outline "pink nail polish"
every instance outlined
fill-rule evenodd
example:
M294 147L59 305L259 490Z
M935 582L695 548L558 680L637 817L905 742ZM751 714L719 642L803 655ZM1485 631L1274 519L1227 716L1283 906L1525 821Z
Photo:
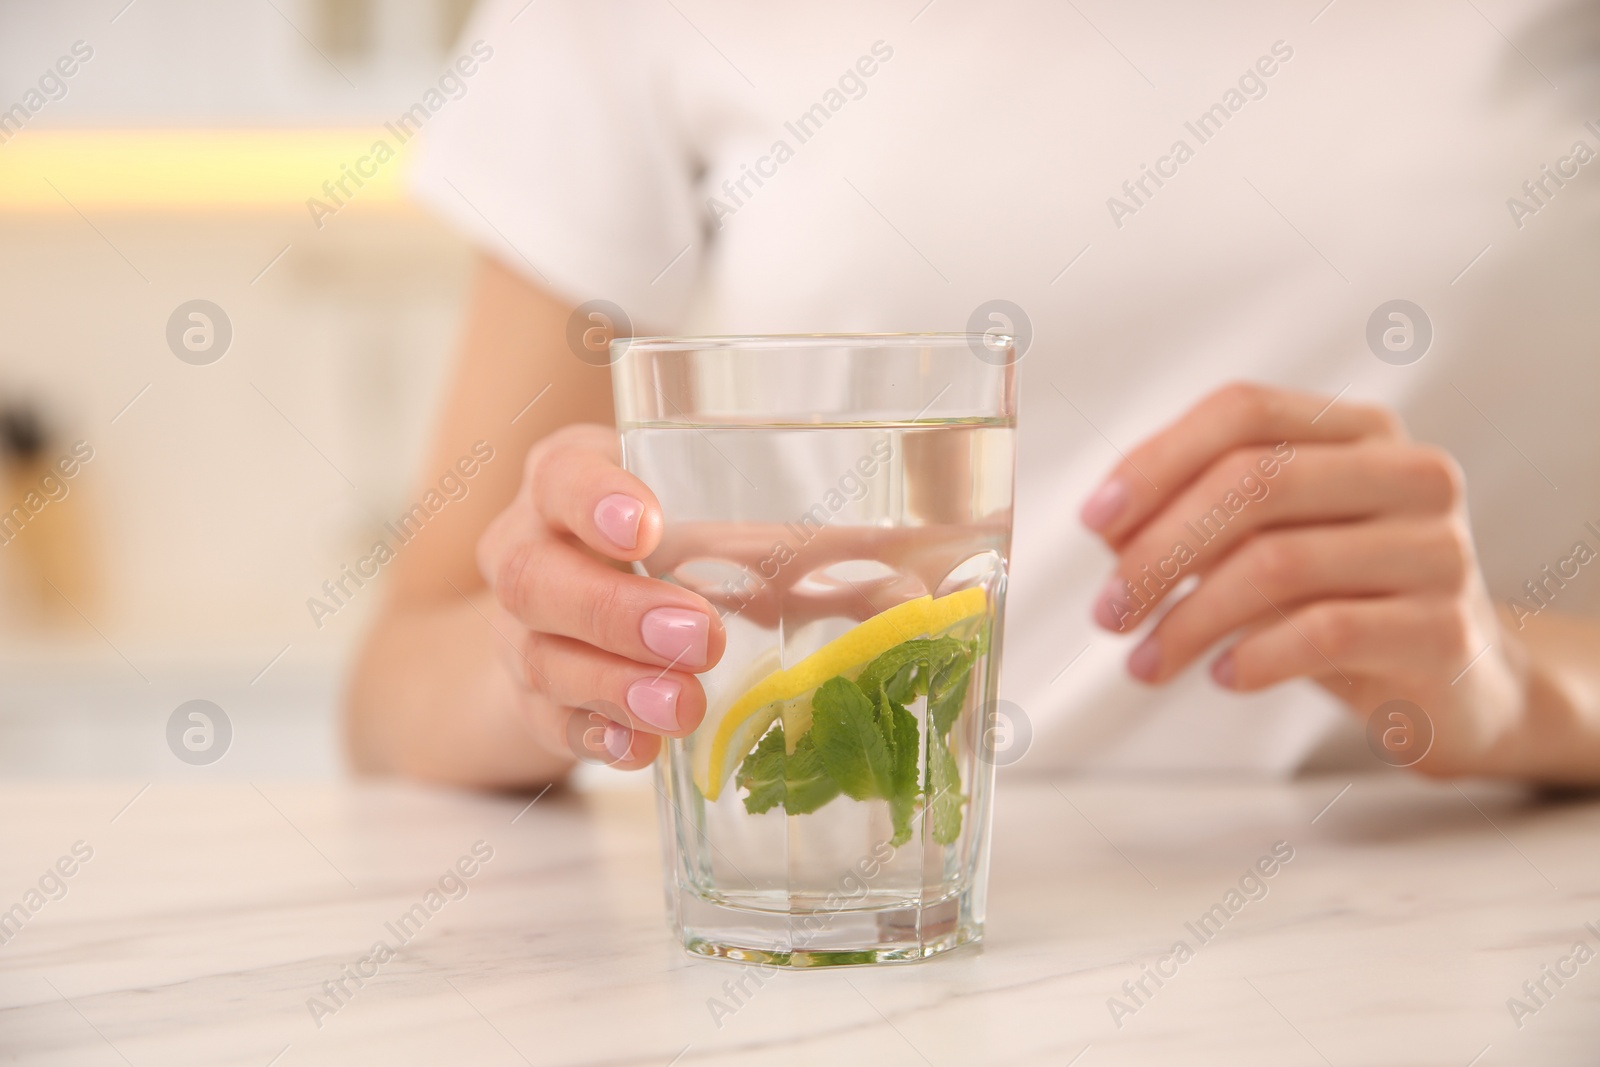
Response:
M1215 660L1211 668L1211 674L1215 682L1222 687L1231 689L1235 687L1236 673L1236 665L1234 652L1230 649Z
M1103 483L1085 502L1080 512L1080 519L1088 529L1098 532L1104 530L1120 515L1128 502L1129 494L1123 482L1117 478Z
M680 682L665 678L635 680L626 691L626 702L630 711L645 723L668 732L676 732L679 727L677 703L682 687Z
M612 757L614 762L619 762L627 758L632 744L632 732L628 727L612 722L606 725L604 732L604 745L607 752Z
M1135 611L1125 598L1126 583L1121 578L1113 576L1102 589L1095 599L1091 617L1102 627L1113 632L1122 632L1135 622Z
M706 666L708 650L709 618L701 612L676 608L657 608L645 614L641 624L641 638L646 647L655 654L671 662L676 666L690 670L700 670Z
M1137 646L1127 659L1127 669L1132 676L1146 683L1153 682L1158 673L1161 661L1159 639L1153 634Z
M594 509L593 518L598 529L617 547L625 551L631 551L637 546L638 530L644 511L643 503L623 494L613 493L601 499Z

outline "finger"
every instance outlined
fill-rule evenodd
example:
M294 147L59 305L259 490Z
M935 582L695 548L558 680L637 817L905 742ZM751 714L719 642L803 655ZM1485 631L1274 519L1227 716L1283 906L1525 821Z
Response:
M604 764L623 770L636 770L651 765L660 749L662 741L658 735L632 729L607 716L601 708L597 707L557 708L558 728L573 756L586 762Z
M1093 616L1105 628L1122 632L1143 622L1183 576L1216 567L1231 550L1258 530L1293 524L1349 522L1385 514L1445 514L1453 511L1464 495L1463 477L1450 455L1435 447L1385 442L1301 445L1270 479L1258 476L1250 449L1237 450L1216 463L1135 534L1122 548L1114 573L1094 604Z
M1135 447L1088 498L1080 514L1085 525L1101 534L1114 548L1218 459L1233 450L1250 448L1268 466L1278 443L1350 441L1363 438L1401 439L1404 435L1398 418L1385 408L1342 401L1330 404L1330 398L1248 383L1234 383L1212 393L1165 429Z
M1246 637L1213 664L1212 676L1223 686L1240 691L1256 691L1299 676L1326 680L1334 693L1363 676L1384 676L1416 685L1447 684L1491 641L1485 630L1456 597L1402 596L1354 600L1324 600L1300 609Z
M506 555L495 574L494 593L503 607L531 630L568 637L637 662L693 672L703 671L718 661L726 644L724 626L704 598L688 590L654 579L622 573L568 543L538 538L517 544Z
M1253 537L1203 577L1191 593L1179 600L1127 659L1131 675L1150 683L1165 682L1231 632L1256 623L1279 621L1281 612L1289 612L1314 600L1428 592L1448 596L1463 588L1476 567L1468 535L1460 521L1450 519L1396 519L1337 526L1302 527L1271 531Z
M595 551L617 560L633 561L645 558L659 544L663 521L658 499L640 479L621 468L615 433L605 428L587 425L571 427L553 437L530 454L527 474L536 511L553 528L569 532Z
M592 705L606 709L610 718L637 731L683 737L694 730L704 716L706 701L702 686L692 674L652 667L616 656L569 638L529 631L523 642L515 672L525 687L545 696L558 705L573 707Z

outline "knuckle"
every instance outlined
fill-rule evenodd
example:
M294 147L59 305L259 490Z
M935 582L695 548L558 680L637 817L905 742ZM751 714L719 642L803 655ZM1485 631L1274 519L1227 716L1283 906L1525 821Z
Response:
M620 445L615 431L612 427L591 422L579 422L565 425L551 435L553 443L574 448L585 453L598 453L609 458L615 459L620 456Z
M561 445L564 427L555 431L539 440L529 448L524 457L522 467L524 485L530 485L535 482L551 451Z
M1369 417L1374 427L1377 436L1392 439L1404 439L1406 435L1405 424L1398 412L1386 406L1374 406L1369 409Z
M517 618L526 618L528 610L536 600L536 590L540 577L540 562L542 554L533 542L523 542L513 546L501 561L495 574L494 585L495 596L503 608Z
M569 440L552 440L543 448L530 453L528 468L529 482L536 492L545 487L557 483L562 472L573 463L582 450Z
M1304 573L1307 561L1304 553L1294 541L1285 536L1274 536L1260 539L1253 551L1250 568L1252 579L1265 593L1276 598L1292 589L1300 575Z
M576 422L563 425L553 431L544 439L550 447L562 447L591 444L596 426L591 423Z
M1444 523L1436 536L1437 544L1436 551L1447 587L1455 593L1467 588L1469 579L1475 568L1475 560L1470 535L1463 523L1452 521Z
M1396 410L1386 405L1356 402L1346 402L1339 405L1345 412L1346 420L1352 424L1358 437L1393 441L1406 441L1407 431L1403 420Z
M1425 499L1446 509L1454 509L1464 500L1466 489L1465 476L1459 463L1447 450L1431 445L1418 445L1409 450L1408 463L1411 473L1421 487Z
M607 575L583 597L583 616L586 633L599 642L620 630L619 617L627 608L622 581Z
M507 539L506 532L506 513L502 512L490 522L475 544L474 557L478 572L486 583L498 592L497 586L502 548Z
M1358 623L1346 609L1337 605L1321 604L1307 610L1300 625L1307 637L1323 654L1336 661L1354 651L1360 636Z
M530 450L525 467L525 474L529 483L537 490L546 486L561 484L564 477L570 480L574 471L582 471L585 464L598 456L613 464L620 462L619 446L612 430L592 424L569 424L553 432Z
M1262 462L1264 458L1271 458L1271 448L1258 445L1247 445L1234 448L1225 454L1218 469L1218 484L1224 491L1249 492L1253 486L1259 489L1261 485ZM1280 468L1277 479L1281 481L1291 475L1292 468Z
M1219 411L1228 418L1248 424L1254 424L1264 421L1271 411L1272 403L1271 394L1269 390L1253 382L1237 380L1226 384L1213 393L1210 399Z
M1469 610L1465 604L1456 600L1451 600L1440 609L1436 626L1437 637L1442 647L1443 653L1452 660L1461 660L1474 654L1475 626Z

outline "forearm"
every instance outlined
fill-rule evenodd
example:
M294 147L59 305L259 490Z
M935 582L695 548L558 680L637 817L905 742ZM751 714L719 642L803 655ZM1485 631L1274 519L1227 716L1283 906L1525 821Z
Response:
M602 421L610 411L607 370L586 364L566 350L565 331L571 308L490 258L480 263L457 360L418 485L432 486L464 456L482 457L484 444L493 449L493 459L481 461L467 494L438 515L394 563L386 607L367 638L345 698L345 733L350 762L362 772L404 774L438 781L482 787L538 786L563 777L571 767L559 742L534 733L529 721L550 710L521 689L505 662L506 640L486 620L499 617L488 591L471 592L471 603L457 592L482 588L475 548L484 531L518 494L525 457L535 442L571 421ZM524 629L508 638L526 639Z
M1548 614L1527 620L1521 631L1507 624L1507 637L1521 647L1526 697L1521 726L1513 737L1508 763L1518 777L1544 784L1587 787L1600 786L1600 624L1572 617Z
M475 603L463 599L405 607L391 605L386 616L374 626L358 659L347 696L346 747L353 766L363 773L398 774L458 785L502 788L536 786L564 779L573 763L538 744L528 726L524 702L532 697L520 691L501 659L503 640L486 619L492 612L486 593Z

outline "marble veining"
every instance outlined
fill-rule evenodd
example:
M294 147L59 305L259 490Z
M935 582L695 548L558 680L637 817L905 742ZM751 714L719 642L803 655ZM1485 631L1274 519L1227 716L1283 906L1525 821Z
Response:
M915 965L753 977L737 965L687 958L670 939L663 913L658 835L648 785L548 792L536 802L391 784L256 782L17 784L0 787L7 812L0 858L0 908L24 905L0 934L0 1061L44 1065L510 1064L666 1067L670 1064L1220 1064L1445 1065L1600 1064L1600 958L1579 960L1578 943L1600 954L1600 800L1540 801L1506 788L1430 783L1402 775L1272 782L1004 777L999 789L987 942Z

